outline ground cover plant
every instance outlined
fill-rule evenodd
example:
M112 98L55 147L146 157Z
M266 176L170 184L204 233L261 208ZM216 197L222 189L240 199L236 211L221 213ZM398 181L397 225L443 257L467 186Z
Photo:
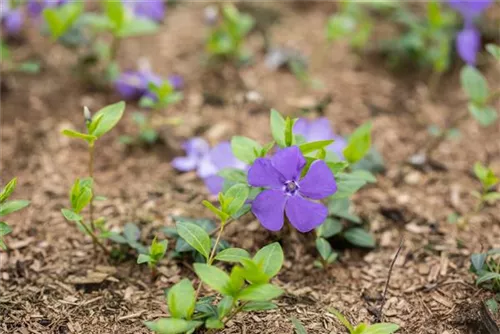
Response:
M498 145L499 73L498 3L491 1L431 1L424 3L369 2L257 2L213 3L174 1L28 1L2 1L2 96L0 226L0 333L354 333L360 334L423 333L497 333L499 329L499 202L500 149Z

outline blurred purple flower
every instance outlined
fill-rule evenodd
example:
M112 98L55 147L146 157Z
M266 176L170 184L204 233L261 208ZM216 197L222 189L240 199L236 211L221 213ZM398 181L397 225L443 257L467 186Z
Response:
M469 21L474 19L480 15L481 15L484 10L490 6L493 2L493 0L448 0L449 5L458 12L462 15L465 21Z
M68 2L68 0L28 0L26 6L28 13L32 18L36 18L40 17L41 14L45 8L50 7L56 7L64 4Z
M13 9L11 9L6 6L6 8L2 8L2 13L1 20L7 34L8 35L15 35L19 33L22 29L24 21L24 15L20 7ZM4 6L4 2L2 2L2 6Z
M227 168L245 169L246 165L235 157L232 152L231 146L229 142L222 142L210 149L208 143L202 138L196 137L187 141L183 146L186 152L186 157L177 157L172 162L173 167L181 171L187 171L196 170L199 177L203 179L210 193L215 195L222 191L223 185L223 178L216 174L221 170Z
M149 93L148 86L150 82L157 84L161 84L162 79L157 75L148 71L126 71L122 72L115 82L115 88L122 97L127 100L131 100L138 99L145 95Z
M182 76L178 75L170 75L168 78L169 81L175 90L180 90L183 88L184 84L184 80Z
M479 53L481 45L481 38L480 33L473 25L469 28L465 28L457 34L456 41L456 45L457 51L461 59L465 62L470 65L474 65L476 62L477 54Z
M330 124L328 119L324 117L313 120L308 120L304 118L300 118L295 124L293 130L294 134L302 135L306 140L308 142L318 141L323 140L329 140L333 139L335 142L328 146L326 149L336 154L339 159L344 160L343 151L347 145L347 141L341 136L335 134L331 128Z
M306 160L296 145L279 151L271 158L258 158L250 168L248 174L248 181L251 186L269 188L259 194L252 203L252 211L264 227L272 231L277 231L281 229L284 223L284 217L285 213L292 225L299 231L304 233L310 231L323 223L328 214L328 210L323 204L311 201L325 198L335 193L338 188L333 174L324 161L318 159L312 163L305 177L299 180L302 171L306 164Z
M131 1L127 1L124 3L132 8L133 12L136 16L146 18L160 23L164 19L166 10L165 2L162 0L135 0Z
M470 65L475 65L477 54L479 53L481 46L481 38L480 33L475 26L474 20L484 12L493 2L493 0L464 0L449 0L448 2L451 7L462 15L464 22L464 28L457 34L456 41L456 48L459 55L463 61Z

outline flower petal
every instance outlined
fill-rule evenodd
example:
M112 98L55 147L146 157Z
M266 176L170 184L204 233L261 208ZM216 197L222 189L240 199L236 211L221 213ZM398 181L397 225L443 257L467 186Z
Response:
M467 64L472 65L476 64L476 56L479 51L481 42L480 34L478 30L474 27L470 27L463 30L458 33L456 41L456 45L457 51L460 56Z
M250 168L248 172L248 182L251 186L258 187L270 187L275 189L279 189L283 187L286 180L284 178L272 165L271 160L266 158L258 158Z
M185 157L178 157L172 160L172 166L176 169L180 171L185 172L193 170L197 167L198 161L199 160L192 156L189 156Z
M205 178L209 176L216 175L219 170L212 162L209 155L204 155L206 156L203 156L199 163L197 171L198 176L202 177L200 178Z
M211 194L216 195L220 192L222 191L224 179L221 177L217 175L213 175L208 177L204 178L204 182L207 188Z
M282 190L265 190L258 195L252 203L252 211L263 226L267 229L273 231L277 231L281 229L284 223L284 215L285 205L289 197L284 194Z
M278 151L271 159L272 165L280 174L284 176L286 180L296 180L300 177L300 173L307 162L297 146L293 146L291 147L285 148Z
M309 170L306 175L303 179L299 181L299 192L303 195L309 198L316 199L321 199L331 195L335 193L337 189L336 181L332 172L323 160L315 160L311 165Z
M312 230L324 222L327 216L328 212L327 208L322 204L310 201L300 196L290 196L286 204L285 211L291 224L299 231L303 233L308 232Z
M190 156L196 156L200 157L208 153L210 149L209 145L203 138L199 137L195 137L188 140L183 144L183 148L185 149L187 155Z

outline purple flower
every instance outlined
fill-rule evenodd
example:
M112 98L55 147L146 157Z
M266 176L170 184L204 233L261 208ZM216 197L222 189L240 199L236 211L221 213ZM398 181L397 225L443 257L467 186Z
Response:
M473 25L469 28L465 28L457 34L456 41L456 45L457 51L461 59L465 62L470 65L474 65L476 62L476 57L480 50L481 44L481 37L479 32Z
M295 124L293 130L295 134L301 135L309 142L324 140L329 140L333 139L335 142L328 146L327 149L335 153L339 159L344 160L343 151L347 145L347 141L341 136L335 134L332 130L328 119L324 117L313 120L308 120L301 117Z
M4 8L2 10L2 23L8 35L15 35L19 33L22 29L24 21L24 15L20 7L14 9Z
M284 223L284 217L285 213L292 225L299 231L304 233L310 231L324 222L328 214L328 210L323 204L311 201L322 199L335 193L337 186L333 174L324 161L318 160L313 162L304 178L300 179L301 173L306 164L306 160L296 145L279 151L271 158L257 158L248 173L248 181L251 186L269 188L259 194L252 203L252 211L264 227L272 231L277 231L281 229Z
M463 16L465 21L469 21L474 19L480 15L481 15L483 11L489 7L493 2L493 0L448 0L449 5Z
M210 192L215 195L219 193L223 187L223 178L216 174L221 170L227 168L245 169L246 165L235 157L232 152L231 146L229 142L221 142L210 150L208 143L202 138L196 137L189 140L183 145L187 155L186 157L177 157L172 162L173 167L181 171L185 171L196 170L199 177L203 179Z
M165 16L166 8L165 4L163 0L135 0L133 1L128 1L124 3L132 8L133 12L136 16L146 18L158 22L162 22Z
M125 71L116 79L115 84L115 88L122 97L127 100L131 100L138 99L144 95L146 95L149 93L148 88L150 82L157 84L161 84L162 80L159 76L148 71Z
M184 84L184 80L182 76L178 75L172 75L168 77L168 80L175 90L180 90L183 88Z
M41 14L44 9L48 7L55 7L60 6L68 2L68 0L28 0L26 7L29 14L32 18L38 18Z

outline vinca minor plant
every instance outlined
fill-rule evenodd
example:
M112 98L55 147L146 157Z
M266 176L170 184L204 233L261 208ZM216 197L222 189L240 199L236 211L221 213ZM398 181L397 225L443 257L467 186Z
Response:
M14 191L16 187L17 183L17 177L10 180L0 193L0 218L2 221L0 221L0 249L5 250L7 249L4 239L4 236L12 232L12 228L5 222L3 220L3 217L11 213L15 212L24 208L30 204L30 202L26 200L14 200L8 201L9 198Z
M68 221L72 221L88 235L92 238L95 247L100 247L106 254L110 254L99 238L97 226L103 219L94 220L94 213L93 202L95 198L94 193L95 189L94 182L94 171L95 145L99 138L108 132L116 125L123 115L125 108L125 102L119 102L102 108L93 116L87 107L84 107L84 115L87 133L80 132L69 129L62 130L62 134L71 138L81 139L87 143L89 156L88 163L88 177L76 180L71 189L70 194L70 200L71 208L67 209L62 209L62 214ZM82 210L88 206L88 219L86 223L81 214Z

